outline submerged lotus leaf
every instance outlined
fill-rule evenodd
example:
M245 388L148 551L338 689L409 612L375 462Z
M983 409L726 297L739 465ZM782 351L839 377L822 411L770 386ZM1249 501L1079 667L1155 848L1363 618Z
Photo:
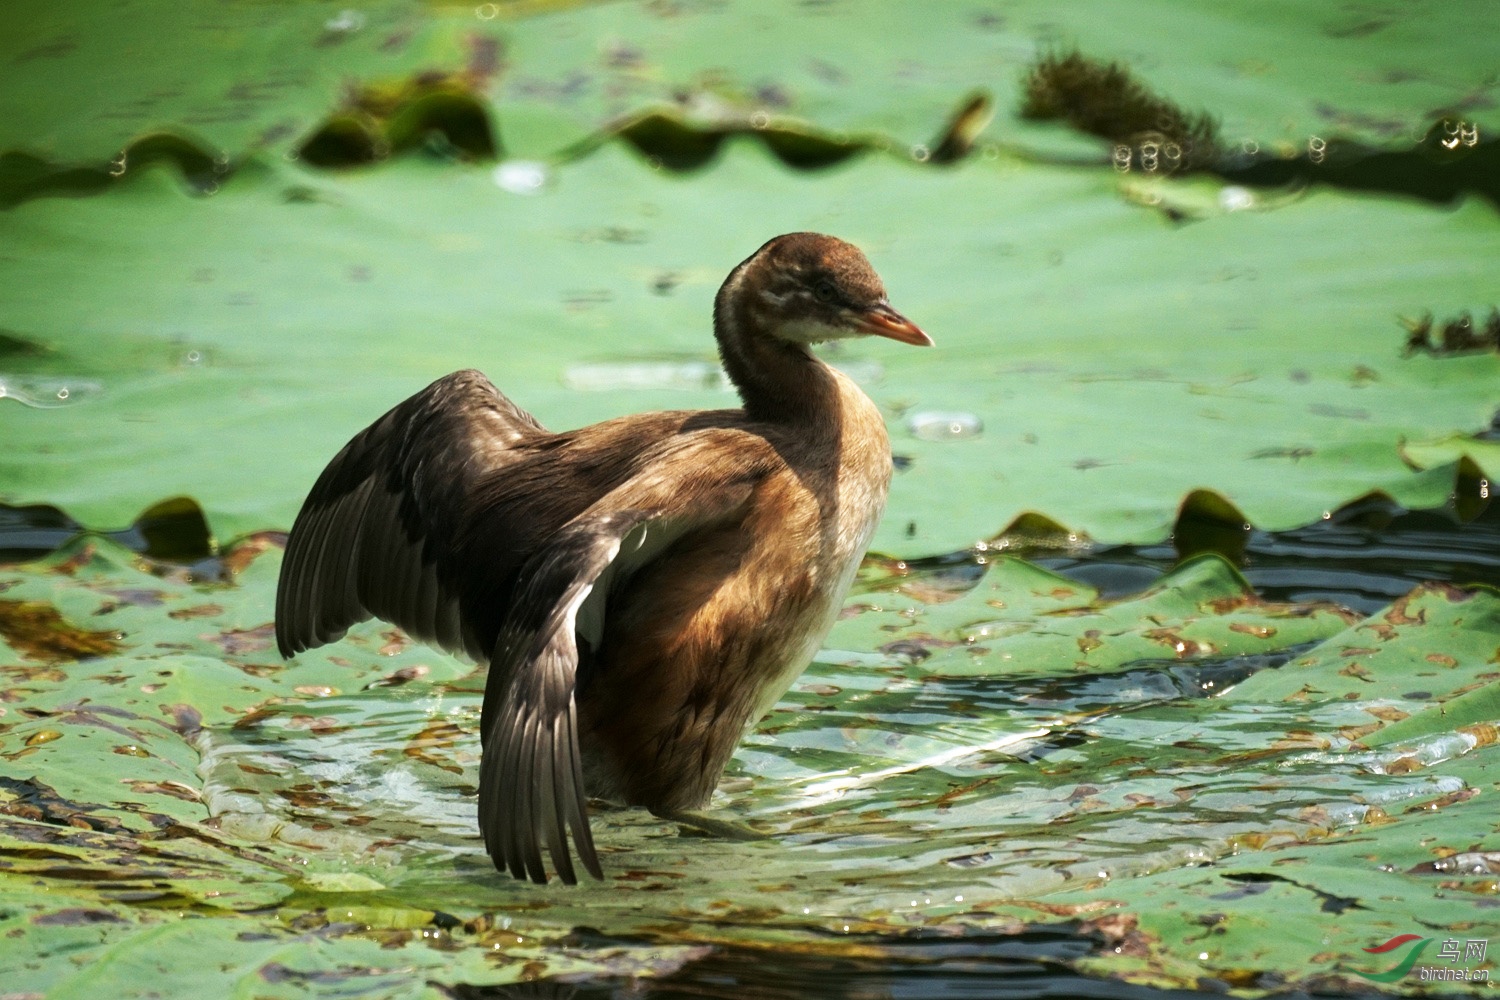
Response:
M1359 750L1360 722L1382 723L1412 692L1385 693L1343 670L1353 636L1387 630L1373 676L1439 672L1427 700L1461 706L1500 637L1493 594L1430 586L1355 626L1336 608L1266 603L1218 556L1192 558L1143 592L1104 602L1091 587L1012 557L872 571L818 662L737 753L714 809L772 834L768 841L704 840L636 810L594 810L593 825L611 881L572 888L527 886L493 874L473 827L480 684L463 665L411 645L380 625L361 626L345 643L277 665L263 629L279 558L261 547L229 584L152 574L115 542L79 540L48 562L0 575L7 594L52 603L72 625L117 627L123 648L58 670L24 655L4 675L26 713L0 730L13 778L0 791L0 865L66 893L45 905L21 891L12 910L37 956L86 925L129 967L146 961L174 983L190 982L159 950L196 940L229 956L205 982L328 976L364 983L367 948L400 949L411 974L474 984L512 981L524 965L543 975L675 968L708 939L803 942L807 927L890 936L933 926L991 931L1046 914L1116 914L1101 932L1130 934L1151 961L1082 965L1159 982L1190 982L1190 967L1167 942L1213 915L1242 913L1209 965L1220 974L1288 967L1256 950L1268 904L1285 907L1290 927L1315 919L1329 900L1357 900L1359 917L1319 959L1277 936L1312 972L1358 965L1358 949L1400 921L1437 912L1421 876L1401 876L1400 912L1364 892L1341 845L1375 837L1403 872L1428 858L1400 830L1407 824L1466 848L1430 816L1465 816L1490 743L1474 738ZM682 928L681 944L626 950L559 943L570 925L607 926L613 935L660 934L663 919ZM16 982L81 990L99 973L44 962ZM140 903L224 914L200 930ZM1184 656L1164 647L1167 633L1199 645ZM1462 716L1469 729L1490 715L1487 701ZM981 643L962 638L979 621L995 632ZM323 943L315 955L292 946L310 933ZM1312 677L1327 697L1305 694Z
M1495 722L1500 719L1500 686L1491 681L1476 688L1471 685L1434 705L1423 706L1404 718L1397 714L1391 716L1391 721L1371 734L1358 737L1364 746L1385 746L1438 735L1450 738L1455 734L1473 746L1487 746L1497 741Z
M931 573L926 584L907 580L897 583L892 594L858 600L828 640L836 648L877 648L893 663L915 663L923 672L948 676L1093 676L1146 661L1193 662L1278 651L1329 637L1348 626L1351 613L1331 605L1281 605L1258 598L1232 566L1216 555L1191 558L1143 592L1123 601L1101 601L1091 588L1016 559L1002 558L990 566L959 563L946 574L964 580L965 592L955 600L935 596Z
M1500 649L1495 640L1500 631L1500 599L1493 591L1460 589L1440 584L1421 587L1377 614L1356 623L1274 673L1264 673L1248 681L1229 696L1230 700L1379 703L1397 705L1404 701L1441 703L1470 689ZM1442 650L1429 648L1435 633L1445 636Z

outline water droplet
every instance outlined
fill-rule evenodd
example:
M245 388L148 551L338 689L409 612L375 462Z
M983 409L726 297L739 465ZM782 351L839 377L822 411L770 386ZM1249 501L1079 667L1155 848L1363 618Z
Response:
M911 415L906 422L908 431L916 438L929 441L945 441L971 438L979 435L983 428L982 422L978 416L964 412L921 411Z
M326 21L324 27L325 31L336 34L351 34L357 32L363 28L365 23L365 16L363 12L352 9L346 9L341 11L334 17Z
M547 183L549 178L546 166L538 161L511 160L502 163L494 169L492 177L497 186L512 193L527 195L539 193Z
M492 20L498 15L499 11L498 5L494 3L484 3L476 7L475 13L478 18L482 20Z
M54 408L75 403L102 390L102 384L91 380L50 378L16 379L0 374L0 399L11 399L22 405L34 408Z
M1255 203L1254 194L1248 189L1237 185L1232 185L1221 190L1218 199L1221 208L1229 212L1244 210L1253 207Z

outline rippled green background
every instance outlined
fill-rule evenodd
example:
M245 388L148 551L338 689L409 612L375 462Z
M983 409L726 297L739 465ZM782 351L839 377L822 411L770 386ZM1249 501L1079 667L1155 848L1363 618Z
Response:
M1483 314L1496 303L1500 221L1484 196L1441 202L1313 184L1271 189L1116 172L1103 142L1016 117L1022 75L1037 54L1071 47L1123 62L1163 95L1217 116L1225 142L1296 155L1318 140L1406 152L1444 115L1493 140L1495 12L1484 2L1218 5L727 3L639 4L115 4L105 8L12 4L0 43L0 501L55 504L91 528L119 528L164 496L195 497L239 575L205 584L105 540L80 538L48 561L0 571L0 926L4 990L61 996L96 992L407 996L549 976L667 973L714 943L877 957L903 934L989 934L1059 920L1094 944L1067 967L1157 985L1353 989L1393 963L1361 951L1404 932L1479 940L1494 930L1494 680L1500 609L1492 591L1430 586L1368 617L1325 605L1264 602L1216 555L1190 560L1140 593L1107 595L1009 556L972 572L899 575L877 562L812 670L739 751L716 806L777 833L761 844L708 841L631 811L595 814L609 885L533 888L494 877L471 829L479 684L464 666L371 625L346 643L281 665L267 635L279 551L256 531L285 529L321 466L355 430L441 373L473 365L556 429L641 409L731 404L711 374L708 304L727 269L778 231L823 229L864 246L900 307L934 335L934 351L861 343L833 355L887 412L902 471L876 549L906 560L968 548L1030 509L1105 542L1159 542L1191 489L1214 489L1261 529L1301 526L1374 489L1412 507L1441 507L1460 476L1495 476L1496 355L1403 357L1401 316ZM394 94L427 71L457 74L491 117L505 163L543 178L529 193L498 184L497 164L426 145L360 168L316 169L294 154L363 85ZM674 171L615 135L621 124L656 109L693 136L732 132L702 167ZM989 93L996 114L971 155L945 166L923 160L974 91ZM779 130L860 150L821 170L789 167L765 134ZM909 429L924 412L977 417L978 435L927 441ZM84 660L69 627L124 635ZM150 151L186 149L186 171Z

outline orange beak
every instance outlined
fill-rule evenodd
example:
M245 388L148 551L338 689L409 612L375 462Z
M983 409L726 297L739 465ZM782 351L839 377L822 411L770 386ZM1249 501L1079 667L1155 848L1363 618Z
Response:
M873 335L881 336L914 346L933 346L934 341L921 329L887 304L881 303L856 317L855 324L861 331Z

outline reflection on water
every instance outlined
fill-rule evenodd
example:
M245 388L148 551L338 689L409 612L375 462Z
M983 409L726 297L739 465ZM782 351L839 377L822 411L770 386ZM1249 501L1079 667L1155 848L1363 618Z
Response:
M0 374L0 399L9 399L31 408L56 408L80 402L103 391L102 383L90 379L74 378L12 376Z
M1278 647L1273 626L1231 626L1268 642L1267 652L1213 654L1214 644L1175 639L1177 656L1130 660L1114 669L1062 675L1004 666L1015 643L1046 629L1046 608L1029 608L1012 592L1009 608L976 599L993 563L988 555L956 555L912 564L852 609L866 615L881 592L965 620L960 596L989 614L988 623L958 627L959 642L916 636L864 651L826 652L742 746L713 805L775 833L774 846L681 839L675 827L635 810L596 808L594 827L611 871L669 868L686 888L723 883L722 865L746 849L757 854L745 881L837 868L840 879L809 890L845 908L863 893L919 875L931 890L947 900L980 887L1028 896L1070 883L1204 862L1244 845L1292 840L1361 823L1372 807L1455 792L1457 779L1389 773L1381 754L1326 753L1326 746L1285 744L1287 732L1334 732L1369 721L1363 702L1226 705L1215 697L1261 671L1278 669L1309 649L1289 630ZM400 867L399 880L448 868L457 858L481 873L487 865L473 822L479 696L472 684L452 689L415 683L318 700L315 718L301 706L270 710L242 728L209 732L201 745L208 803L226 831L324 850L354 863ZM1285 533L1252 533L1246 571L1264 595L1304 599L1311 593L1372 611L1422 579L1487 579L1500 570L1490 539L1500 527L1492 511L1463 527L1438 513L1393 511L1378 529L1348 516ZM1097 547L1037 561L1077 580L1144 589L1174 561L1169 547ZM1415 751L1429 765L1473 748L1438 741ZM1283 754L1273 780L1253 764L1278 744ZM1078 648L1087 655L1097 642L1083 629Z
M1333 754L1311 746L1286 745L1270 770L1259 763L1292 731L1329 732L1364 717L1360 705L1338 702L1319 707L1222 704L1206 694L1251 671L1276 668L1274 659L1234 659L1219 663L1145 663L1109 676L1064 679L925 676L912 667L877 670L817 663L737 753L712 808L772 834L769 840L748 843L704 837L643 812L594 803L591 819L609 881L570 889L527 886L493 874L474 825L479 699L477 688L406 685L317 700L315 717L303 705L271 710L242 727L207 731L198 738L205 802L223 834L280 846L307 869L306 886L388 886L411 905L505 907L521 902L549 919L641 933L671 913L677 921L715 920L715 899L755 908L750 922L847 934L853 914L882 921L887 931L970 914L1003 899L1044 897L1051 892L1212 862L1243 850L1293 845L1348 832L1408 804L1462 791L1461 779L1421 773L1386 775L1369 755Z
M497 991L495 997L565 996L572 1000L628 997L632 1000L684 1000L708 997L731 997L741 1000L793 997L817 997L826 1000L868 1000L872 998L942 997L951 1000L1045 1000L1049 998L1096 998L1114 1000L1195 1000L1223 994L1188 990L1164 990L1080 976L1062 963L1092 955L1106 944L1099 934L1039 928L1008 934L924 934L885 944L878 957L868 952L833 956L802 951L734 946L717 948L659 978L591 981L559 994Z
M1295 601L1331 600L1363 614L1373 613L1421 583L1432 580L1500 586L1500 505L1488 504L1474 519L1462 524L1450 511L1408 511L1388 499L1373 497L1330 514L1328 518L1299 528L1274 533L1254 528L1246 533L1241 569L1258 592L1271 599ZM1037 559L1037 563L1100 588L1106 594L1130 593L1157 578L1179 559L1171 541L1153 545L1093 546L1083 555Z
M922 440L933 441L959 440L978 436L982 431L982 422L978 416L965 412L939 412L921 411L906 417L906 428L912 436Z
M591 822L608 881L572 887L520 883L494 871L474 824L482 677L371 622L337 646L279 662L265 613L276 576L275 539L252 536L209 558L189 544L202 513L180 500L143 514L140 545L73 536L81 528L52 507L10 509L0 526L21 551L70 538L56 563L1 582L9 605L41 604L63 579L71 616L103 615L126 636L109 661L71 663L44 682L76 685L52 708L14 723L30 759L98 763L80 732L128 724L129 747L95 749L106 777L77 804L39 787L75 815L91 817L122 788L207 812L193 875L162 875L224 905L278 906L288 919L401 945L416 927L446 948L505 949L555 973L583 947L597 970L608 947L571 928L602 927L633 944L617 968L645 962L672 973L659 996L690 995L711 976L742 997L737 948L760 939L822 956L767 964L752 983L837 968L852 982L906 984L905 962L939 968L943 989L1004 995L993 979L1084 992L1093 985L1056 964L1115 949L1097 905L1119 914L1163 898L1185 876L1226 891L1329 844L1352 880L1412 867L1379 833L1461 828L1470 816L1439 812L1477 794L1494 726L1428 725L1403 743L1355 745L1386 721L1421 717L1489 667L1418 654L1410 676L1386 677L1356 644L1453 641L1462 615L1498 614L1491 600L1439 588L1350 629L1357 616L1328 604L1271 603L1212 554L1175 562L1171 547L1100 547L1077 535L1049 547L1038 520L1000 546L906 562L873 557L820 658L737 749L710 811L768 834L761 841L722 840L636 810L591 803ZM1495 513L1469 521L1366 503L1296 532L1251 533L1243 553L1248 573L1275 572L1278 547L1296 547L1288 570L1326 573L1328 593L1349 604L1409 590L1416 579L1472 580L1494 572ZM193 582L151 551L236 566L235 584ZM176 752L188 768L166 782L138 770ZM1077 921L1050 937L1019 934L1022 919ZM48 857L20 853L6 863L54 866ZM1102 599L1090 579L1120 587L1119 600ZM46 776L60 783L72 777L54 761ZM1032 544L1034 563L1009 555Z
M1438 765L1471 758L1487 736L1462 729L1365 751L1344 734L1421 710L1433 700L1427 679L1375 695L1315 697L1256 695L1254 684L1295 673L1342 637L1355 616L1326 604L1269 604L1310 594L1375 611L1422 579L1474 580L1495 573L1493 512L1463 525L1441 512L1411 512L1369 503L1292 532L1250 532L1242 553L1247 573L1262 586L1253 595L1217 557L1200 557L1180 565L1172 546L1101 547L1075 535L1062 547L1038 547L1030 564L990 547L926 560L873 560L832 636L831 646L741 745L712 803L712 812L769 834L761 842L719 840L637 810L591 803L591 823L609 881L534 887L494 873L474 823L481 677L412 673L401 683L298 690L301 700L276 701L197 735L205 804L222 834L271 847L287 868L287 910L358 925L388 900L445 914L484 914L483 926L510 930L505 947L535 947L549 962L586 954L657 954L661 977L648 983L590 975L541 987L577 996L1133 995L1133 987L1081 977L1070 963L1120 950L1108 918L1068 908L1192 871L1215 912L1277 880L1311 844L1372 843L1372 833L1476 792L1460 775ZM357 629L343 653L362 664L390 636ZM1029 931L1012 916L1018 906L1072 922ZM522 946L538 926L574 929L563 939ZM1360 906L1331 884L1324 899L1331 906ZM1250 875L1223 874L1248 858L1264 857ZM1393 855L1369 848L1369 878Z
M503 190L516 194L528 195L540 193L549 182L549 172L545 164L536 161L514 160L506 160L493 169L492 176L495 184Z

